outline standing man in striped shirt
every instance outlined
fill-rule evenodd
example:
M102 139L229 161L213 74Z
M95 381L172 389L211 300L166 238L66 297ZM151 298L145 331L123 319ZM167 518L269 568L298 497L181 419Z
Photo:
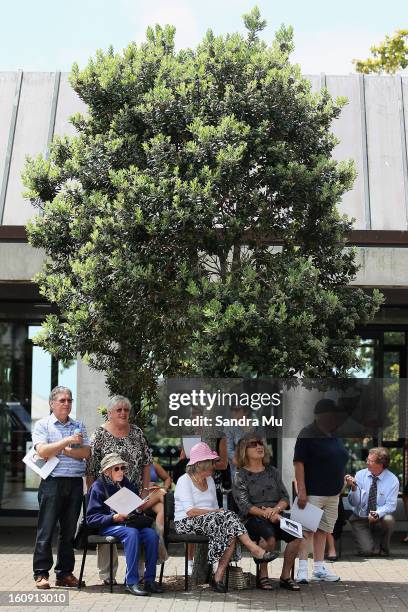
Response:
M83 477L85 473L85 459L90 455L90 445L84 424L69 417L72 407L72 394L69 388L58 386L51 391L49 402L51 411L49 416L41 419L36 423L32 437L34 447L42 458L56 457L60 460L49 477L41 481L38 492L39 510L37 532L33 561L33 568L36 587L40 589L50 589L49 572L53 564L52 547L53 533L58 522L60 527L58 543L57 560L54 570L56 574L56 586L78 587L78 580L73 574L75 561L73 542L83 496Z

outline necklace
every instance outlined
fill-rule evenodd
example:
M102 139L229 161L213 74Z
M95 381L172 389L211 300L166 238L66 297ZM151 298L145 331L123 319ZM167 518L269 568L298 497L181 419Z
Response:
M190 475L193 480L196 484L199 489L204 490L205 490L206 483L202 482L200 484L200 481L192 474Z

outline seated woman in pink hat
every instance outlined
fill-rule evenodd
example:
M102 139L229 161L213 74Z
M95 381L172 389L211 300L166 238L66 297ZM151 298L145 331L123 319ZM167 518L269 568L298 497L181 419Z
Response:
M183 534L191 533L209 536L209 550L208 555L210 564L218 563L218 567L214 575L211 586L215 591L222 592L226 591L223 581L225 571L234 554L234 560L240 560L240 546L236 547L237 539L250 551L257 563L268 562L276 558L277 554L273 552L267 552L250 539L244 525L235 513L228 510L219 509L214 481L212 477L213 465L219 458L217 454L209 448L207 444L201 442L192 447L185 474L178 479L175 492L175 528L178 533Z

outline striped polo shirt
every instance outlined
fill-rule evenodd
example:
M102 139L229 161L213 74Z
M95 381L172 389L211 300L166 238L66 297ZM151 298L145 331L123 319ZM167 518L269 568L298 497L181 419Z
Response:
M38 444L43 443L52 443L57 442L66 437L73 435L76 429L80 429L83 437L83 446L89 446L90 444L84 424L82 422L74 420L69 417L65 424L60 422L52 412L48 417L43 418L38 421L35 426L32 435L32 439L34 447ZM59 462L51 474L52 477L81 477L85 475L86 461L83 459L75 459L61 453L57 455Z

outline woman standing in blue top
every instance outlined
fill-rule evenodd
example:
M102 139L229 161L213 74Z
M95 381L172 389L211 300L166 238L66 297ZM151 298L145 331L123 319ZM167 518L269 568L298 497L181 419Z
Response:
M159 537L155 530L150 527L138 528L127 526L125 522L128 516L116 513L104 502L123 486L138 494L138 492L134 486L124 475L128 464L116 453L110 453L101 460L101 476L92 484L87 511L87 524L94 527L99 527L101 535L107 535L114 536L120 539L124 546L126 561L126 589L134 595L145 596L151 593L160 593L164 590L155 581L156 565L158 554ZM138 561L139 557L139 542L144 544L146 563L143 588L139 583Z

